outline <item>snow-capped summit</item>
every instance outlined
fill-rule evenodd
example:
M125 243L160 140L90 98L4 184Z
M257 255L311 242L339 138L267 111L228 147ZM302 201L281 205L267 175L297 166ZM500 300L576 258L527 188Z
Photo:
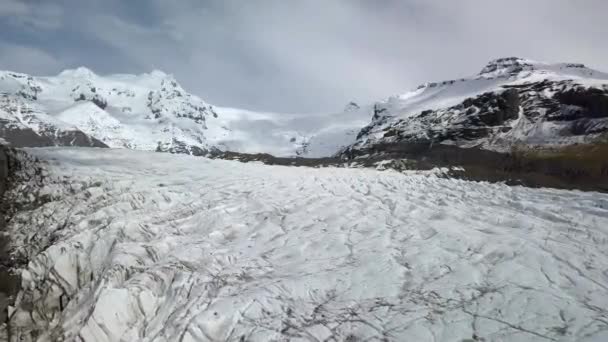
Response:
M149 73L149 75L154 77L163 78L170 76L163 71L156 69ZM173 77L172 75L171 77Z
M512 76L517 74L523 71L527 71L534 70L534 66L537 62L530 60L522 58L514 57L506 57L492 60L483 68L479 74L480 77L485 77L489 78L503 76Z
M584 64L578 63L550 63L515 57L507 57L493 60L488 63L477 76L477 78L493 79L494 78L524 78L536 75L545 75L549 74L553 77L589 77L606 78L607 74L588 68Z
M75 69L67 69L61 72L57 77L62 78L79 78L90 79L97 76L93 71L83 66L81 66Z

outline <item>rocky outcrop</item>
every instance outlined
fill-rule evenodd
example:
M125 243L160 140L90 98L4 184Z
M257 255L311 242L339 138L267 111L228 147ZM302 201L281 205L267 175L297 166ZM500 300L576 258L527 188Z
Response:
M23 218L18 215L19 211L42 207L52 199L52 195L40 191L48 175L44 171L38 158L23 150L10 148L0 145L0 181L4 192L0 197L0 341L22 341L19 336L15 335L14 326L8 322L14 318L14 312L9 315L9 306L14 308L17 295L21 289L21 270L29 263L32 254L24 253L18 249L24 244L17 240L15 231L5 232L11 229L8 227L16 222L22 222ZM35 255L47 248L56 237L46 234L41 234L31 241ZM43 221L31 222L34 227L38 228L43 227L52 220L52 215Z
M8 198L5 198L5 191L9 185L9 156L8 149L0 144L0 340L3 338L8 339L8 313L8 308L14 300L14 296L19 292L19 278L11 269L12 264L9 255L9 235L5 232L6 226L6 213L8 205Z
M108 146L102 142L78 130L64 131L51 131L38 133L27 127L11 125L3 125L0 119L0 137L8 143L12 147L34 147L57 146L69 146L96 147L107 148Z
M517 57L504 57L506 58L501 58L490 61L481 71L478 75L478 77L483 78L504 77L515 76L524 71L534 70L534 64L527 60Z
M521 102L519 92L513 89L508 89L501 92L488 92L475 97L465 99L462 103L445 109L437 110L425 110L413 117L399 120L382 128L383 134L378 143L390 142L435 143L446 141L469 141L487 137L494 132L505 132L512 128L504 124L518 117ZM376 109L374 115L376 119L368 126L362 129L358 136L359 140L374 131L379 124L383 124L382 109ZM442 122L447 124L441 126Z
M352 101L345 106L344 111L344 112L348 112L355 111L360 109L360 107L356 102Z
M608 118L608 91L592 88L576 87L565 91L556 93L554 97L560 104L562 110L567 109L566 112L571 115L566 117L573 119L586 118L590 119L599 118Z
M0 124L0 135L4 141L6 141L9 145L17 147L28 147L51 146L53 145L51 139L44 137L39 135L31 129L26 127L21 128L13 127L8 127Z
M5 185L6 179L8 176L8 158L6 154L5 149L4 147L0 145L0 199L3 194L5 189Z
M64 131L57 135L56 139L54 141L55 146L71 146L90 147L94 147L107 148L108 146L104 143L80 131Z
M9 276L5 266L0 264L0 326L6 326L8 315L8 303L11 291L5 284L5 279ZM3 200L4 191L6 184L6 180L8 173L7 157L3 147L0 145L0 200ZM7 244L6 242L7 238L4 234L5 224L3 216L0 210L0 263L7 258ZM7 336L1 336L6 334L6 328L3 329L0 329L0 338L7 339Z

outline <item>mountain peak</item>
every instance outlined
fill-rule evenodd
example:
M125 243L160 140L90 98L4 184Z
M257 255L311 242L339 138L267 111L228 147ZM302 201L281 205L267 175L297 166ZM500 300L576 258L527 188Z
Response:
M165 86L169 89L183 89L176 79L174 75L166 73L160 70L156 69L148 73L145 73L139 76L141 80L148 82L151 84L155 84L159 85L164 88Z
M352 101L345 106L344 111L344 112L348 112L355 111L359 109L360 109L360 107L356 102Z
M75 69L67 69L61 72L58 76L61 77L85 78L90 78L96 76L96 74L91 70L83 66L81 66Z
M522 71L527 70L534 70L534 66L539 63L528 59L516 57L504 57L489 61L487 65L482 69L478 75L484 77L492 77L514 75Z
M165 78L171 76L161 70L155 69L148 73L152 76L160 78Z

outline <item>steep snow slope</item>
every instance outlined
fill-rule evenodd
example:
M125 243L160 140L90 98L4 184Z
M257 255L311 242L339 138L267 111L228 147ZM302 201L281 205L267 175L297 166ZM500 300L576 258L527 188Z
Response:
M10 223L9 230L14 240L16 260L30 259L23 272L23 287L11 319L11 330L16 339L37 336L40 341L70 340L89 341L490 341L602 341L608 340L608 195L516 187L442 179L427 174L404 174L357 169L308 169L258 165L186 156L110 149L58 148L27 150L45 163L39 173L23 154L24 166L20 185L9 194L20 210Z
M100 147L106 147L106 145L100 141L87 135L76 126L60 120L47 114L39 105L30 102L30 100L19 95L4 93L0 89L0 138L13 145L20 146L46 146L63 145L70 146L74 145ZM2 84L0 75L0 88L2 90Z
M512 57L493 60L478 74L472 77L422 85L415 90L374 104L371 123L359 133L358 140L352 149L363 149L383 144L415 142L447 143L468 146L481 145L486 148L500 150L509 149L513 144L548 145L588 142L608 131L608 74L590 69L581 64L550 64Z

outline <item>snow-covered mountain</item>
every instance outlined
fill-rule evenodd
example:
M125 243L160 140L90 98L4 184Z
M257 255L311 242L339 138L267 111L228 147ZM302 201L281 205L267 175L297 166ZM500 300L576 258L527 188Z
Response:
M158 71L140 75L115 75L99 76L84 67L73 70L67 70L54 77L37 77L8 71L0 72L0 137L16 146L36 146L69 145L123 148L163 151L201 155L214 150L227 150L248 153L268 153L279 156L322 156L334 154L341 147L354 143L358 130L370 121L367 113L346 112L333 114L304 115L255 112L239 109L215 107L184 90L171 75Z
M0 140L19 146L41 146L68 145L106 147L104 143L86 134L75 125L48 114L46 107L38 102L38 94L42 89L41 85L31 76L9 72L0 72Z
M588 142L603 136L608 130L608 74L590 69L581 64L550 64L512 57L493 60L478 74L467 78L425 84L412 91L372 104L348 103L342 112L327 114L287 114L255 112L240 109L215 107L184 90L172 76L159 71L138 75L116 75L100 76L85 68L65 71L54 77L37 77L11 72L0 72L0 138L18 146L73 145L100 146L163 151L200 155L217 150L250 153L265 153L280 156L327 157L346 151L345 156L381 149L388 144L422 143L427 144L449 144L468 147L475 146L500 151L507 151L514 145L559 145Z
M84 67L73 70L67 70L54 77L37 77L11 72L0 72L0 113L4 126L10 125L17 128L25 127L40 136L48 136L60 132L79 130L95 141L111 147L120 147L145 150L163 150L196 154L202 154L214 147L206 138L220 136L225 130L218 126L208 124L210 119L217 117L213 107L199 98L188 93L179 85L173 77L159 71L141 75L121 75L99 76ZM11 142L12 138L8 136L5 140Z
M550 64L514 57L492 60L476 75L472 77L433 83L426 83L414 90L359 109L369 112L372 121L358 133L357 142L349 148L350 152L382 149L385 145L415 143L435 144L439 143L470 147L475 146L503 152L518 144L533 146L561 145L590 142L608 132L608 74L590 69L581 64L564 63Z

